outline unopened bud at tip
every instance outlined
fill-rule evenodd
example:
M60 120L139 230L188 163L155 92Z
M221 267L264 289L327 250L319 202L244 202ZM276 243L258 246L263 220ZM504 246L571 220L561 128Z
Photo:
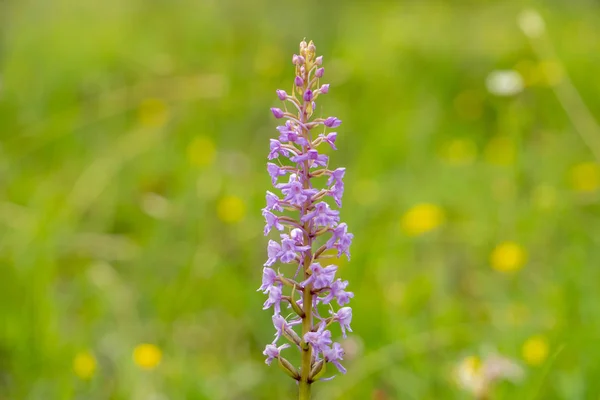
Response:
M271 112L272 112L275 118L279 119L283 117L284 116L284 112L281 109L277 108L271 108Z
M287 99L287 93L283 90L277 90L276 92L279 99L283 101Z

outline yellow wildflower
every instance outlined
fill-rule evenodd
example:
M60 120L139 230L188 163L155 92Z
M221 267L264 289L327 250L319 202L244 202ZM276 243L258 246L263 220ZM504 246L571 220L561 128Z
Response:
M138 110L138 119L140 124L145 127L150 127L154 128L163 126L167 121L169 117L169 112L167 104L163 100L154 98L149 98L143 100L140 104Z
M575 165L570 172L570 178L573 189L580 192L595 192L600 186L600 168L595 162L586 162Z
M546 339L542 336L537 335L529 338L523 345L522 350L522 356L526 363L533 366L537 366L542 364L547 358L549 353L549 345Z
M144 343L139 345L135 347L133 354L133 359L136 365L143 369L150 370L155 368L160 362L162 358L162 352L156 345Z
M440 207L434 204L424 203L415 205L411 208L402 216L401 225L402 230L409 236L418 236L431 231L440 226L444 221L444 212Z
M500 244L492 251L490 258L491 267L500 272L512 272L521 269L526 262L527 256L525 249L517 243L508 241Z
M92 353L88 351L78 352L75 357L73 361L73 369L75 373L79 378L84 380L88 380L92 378L96 370L97 364L96 359Z
M245 214L245 205L243 201L239 197L233 196L228 196L221 198L217 206L217 214L219 218L224 222L233 224L239 222L244 218Z
M197 166L206 166L212 164L215 158L216 153L216 149L214 144L212 140L208 137L204 136L198 136L188 145L187 150L187 157L190 164Z

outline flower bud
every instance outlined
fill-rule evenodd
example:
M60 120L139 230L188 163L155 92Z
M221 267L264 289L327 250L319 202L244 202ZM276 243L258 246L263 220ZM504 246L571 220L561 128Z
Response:
M302 87L304 85L304 81L300 76L296 76L294 82L297 87Z
M284 358L280 356L279 358L278 356L278 363L281 369L285 372L291 377L296 380L300 380L300 375L298 372L289 361Z
M323 56L318 56L315 60L315 64L320 66L321 65L322 65L323 60Z
M287 99L287 93L283 90L276 90L277 95L279 99L283 101Z
M287 328L282 331L284 337L285 337L290 341L294 343L299 346L301 345L302 341L302 340L294 330L289 328ZM301 315L304 315L303 311Z
M322 85L320 89L320 93L325 94L327 94L329 90L329 84L326 84Z
M315 77L320 78L324 75L324 68L322 67L320 68L318 68L315 73Z
M309 380L314 381L318 380L326 371L326 363L324 359L321 360L313 364L309 376Z
M300 65L304 64L305 60L303 56L294 54L292 58L292 63L295 65Z
M279 119L283 117L284 116L284 112L281 109L277 108L271 108L271 112L272 112L275 118Z
M328 127L333 127L333 128L337 127L341 125L342 121L340 120L335 117L329 117L324 121L324 125Z
M313 99L313 92L309 89L304 93L303 98L304 101L309 102Z

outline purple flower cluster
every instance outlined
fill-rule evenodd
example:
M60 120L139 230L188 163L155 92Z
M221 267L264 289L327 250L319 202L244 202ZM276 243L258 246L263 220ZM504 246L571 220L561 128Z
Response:
M329 92L329 85L319 83L324 74L323 56L315 57L315 44L301 41L299 54L292 57L296 73L291 94L281 90L276 91L277 97L284 102L283 108L271 108L272 115L278 119L285 119L285 123L277 128L279 138L271 139L267 167L275 192L266 191L266 206L262 212L266 222L264 230L265 236L274 230L278 231L279 240L269 240L260 291L268 296L263 309L273 308L273 322L276 332L274 341L265 348L266 363L270 365L273 360L278 360L280 366L301 385L308 385L323 375L328 362L344 374L346 370L340 363L344 355L343 347L332 340L331 326L338 323L343 337L351 330L352 309L347 306L354 293L346 291L348 282L336 277L338 266L324 264L325 260L345 255L350 260L349 248L353 238L346 224L340 222L340 213L329 204L329 197L338 208L342 205L345 168L330 169L329 157L318 150L324 144L336 151L337 132L327 132L327 128L339 127L342 121L335 117L313 118L318 97ZM301 350L302 362L299 371L279 353L291 345ZM292 264L287 278L281 271L285 268L272 269L277 264ZM329 310L330 317L322 317L318 307ZM282 338L289 342L278 347L277 343ZM334 312L334 301L340 308Z

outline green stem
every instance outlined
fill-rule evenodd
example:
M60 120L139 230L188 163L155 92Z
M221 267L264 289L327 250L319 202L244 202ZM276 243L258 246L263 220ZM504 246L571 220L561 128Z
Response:
M310 400L311 396L311 382L309 382L309 376L311 368L312 349L310 345L306 345L306 349L302 349L301 372L301 378L299 382L299 400ZM304 317L302 323L302 337L312 329L312 295L311 291L312 285L307 285L304 289L303 297ZM308 277L307 268L305 268L305 277L308 278Z
M299 382L299 400L310 400L311 396L311 383L309 380L309 375L311 370L312 354L312 347L308 345L302 350L301 369L301 378ZM308 284L303 288L303 306L304 316L302 320L302 339L312 328L312 285ZM310 235L305 236L306 244L311 248L304 253L304 265L303 267L305 280L310 277L309 272L311 263L313 259L312 246L312 239ZM310 187L309 180L309 166L307 161L305 161L303 170L304 178L304 188L307 189ZM304 102L300 119L304 123L306 119L306 104ZM303 227L306 232L310 232L312 227L310 221L306 221ZM301 210L301 214L304 214L304 210Z
M299 400L310 400L311 398L311 387L309 383L307 382L300 381L299 384Z

